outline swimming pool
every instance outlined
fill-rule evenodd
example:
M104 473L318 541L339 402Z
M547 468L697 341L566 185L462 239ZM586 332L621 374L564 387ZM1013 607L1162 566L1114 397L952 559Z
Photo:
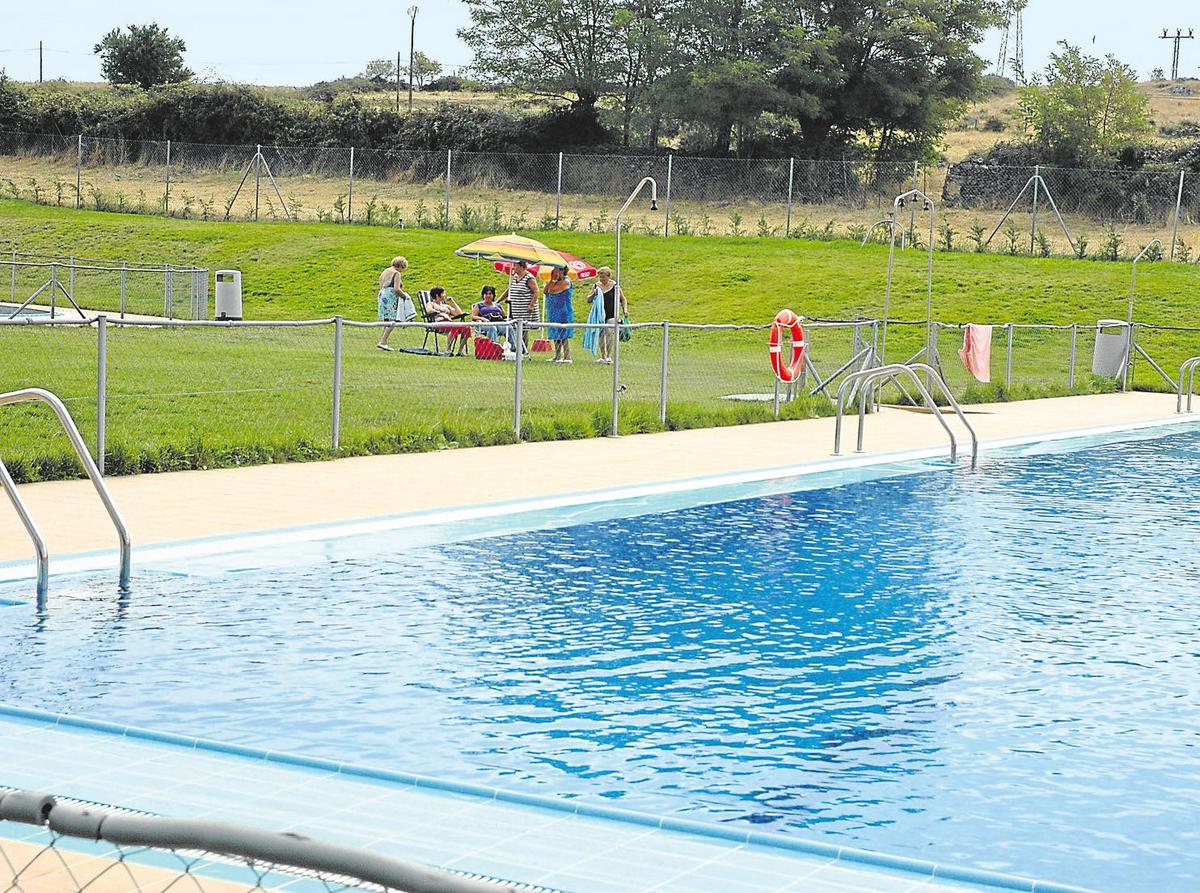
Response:
M19 607L0 614L0 701L243 744L775 830L864 848L1113 890L1190 889L1200 878L1194 817L1200 804L1200 655L1195 645L1200 566L1192 493L1200 480L1200 432L1190 428L1071 450L1041 446L986 460L979 474L929 467L832 487L799 480L723 491L718 502L664 507L654 499L612 510L613 518L540 519L541 530L511 517L451 530L400 528L191 562L186 569L142 566L129 599L114 599L110 572L55 587L47 617Z
M0 304L0 319L16 318L18 319L30 317L45 317L49 316L49 311L33 307L27 307L22 310L18 304ZM20 311L15 313L14 317L14 311Z

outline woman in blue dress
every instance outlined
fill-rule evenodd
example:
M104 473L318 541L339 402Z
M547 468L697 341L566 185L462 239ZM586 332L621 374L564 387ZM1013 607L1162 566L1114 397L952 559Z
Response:
M564 271L554 267L551 271L551 279L545 289L546 301L546 314L549 322L559 324L548 329L548 338L555 344L554 358L549 362L571 364L572 360L570 354L570 342L573 337L573 328L566 324L574 323L573 296L573 286Z

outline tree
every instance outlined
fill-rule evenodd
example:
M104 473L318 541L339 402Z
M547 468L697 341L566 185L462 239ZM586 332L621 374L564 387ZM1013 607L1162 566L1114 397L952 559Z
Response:
M853 140L866 136L879 158L904 152L910 156L928 149L966 102L980 93L985 62L973 51L987 29L1003 21L1000 5L990 0L791 0L780 42L782 61L775 79L786 98L779 112L797 122L802 145L796 149L818 156L836 155Z
M1110 54L1103 60L1083 53L1080 48L1061 40L1059 52L1053 53L1044 73L1020 91L1021 109L1046 157L1057 163L1085 166L1098 161L1133 143L1151 128L1147 98L1138 91L1135 71Z
M1165 73L1163 67L1157 67L1151 70L1150 76L1151 80L1158 81L1165 80Z
M616 0L465 0L472 26L459 30L459 37L475 52L474 68L484 79L501 86L564 99L592 114L602 96L608 95L620 78L611 41L617 9Z
M375 81L381 84L395 84L397 76L396 60L378 59L367 63L362 76L367 79Z
M424 89L428 81L438 76L442 70L441 64L435 61L419 50L413 54L412 80L419 89Z
M186 43L180 38L170 36L167 29L152 23L146 26L129 25L126 33L114 28L94 46L94 53L101 55L101 72L110 83L135 84L145 89L160 85L188 81L195 74L183 64L183 54L186 50Z

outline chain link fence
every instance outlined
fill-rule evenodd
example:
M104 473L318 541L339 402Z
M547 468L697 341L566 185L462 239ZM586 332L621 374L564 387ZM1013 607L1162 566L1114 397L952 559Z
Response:
M535 230L610 231L616 209L641 177L654 176L660 187L660 211L633 206L622 221L630 230L649 234L862 239L891 214L893 197L915 187L939 199L937 243L944 250L1107 259L1129 258L1156 237L1171 260L1194 261L1200 254L1200 175L1176 170L1098 170L990 165L972 160L948 166L915 163L562 154L517 154L410 150L199 144L0 132L0 195L53 206L168 215L203 220L303 220L472 231ZM907 244L919 246L929 238L910 209L897 222Z
M127 316L143 316L161 319L206 319L208 314L209 282L208 269L183 264L134 262L24 253L15 250L0 255L0 290L0 319L40 315L78 317L97 312L112 314L122 319Z
M217 822L172 819L142 812L0 788L0 889L14 893L139 893L187 890L196 893L263 893L286 890L296 893L498 893L521 890L549 892L540 887L434 869L377 854L370 850L330 844L292 833L278 834Z
M613 326L521 324L529 350L518 357L516 323L489 333L489 324L390 324L333 319L293 322L142 321L55 319L0 320L0 391L44 386L64 399L107 473L149 472L598 436L812 417L832 413L838 385L846 375L879 361L884 347L879 320L805 320L807 349L801 379L789 386L776 381L767 352L770 326L699 325L658 322L622 326L618 351L611 351ZM1121 357L1115 374L1092 374L1098 325L1000 324L992 330L990 383L973 379L957 356L963 326L938 322L934 329L938 363L955 396L968 403L1110 391L1123 387L1173 391L1180 362L1200 353L1200 328L1136 325L1132 361ZM78 463L54 420L39 406L19 406L0 413L4 459L19 482L78 476ZM925 322L889 321L885 356L890 363L916 359L926 344ZM447 337L455 326L473 331L462 356L447 353ZM560 350L569 350L570 363L555 362L555 336Z

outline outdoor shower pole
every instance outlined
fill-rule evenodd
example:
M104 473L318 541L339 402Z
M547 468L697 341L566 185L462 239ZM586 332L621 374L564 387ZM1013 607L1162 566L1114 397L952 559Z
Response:
M1185 171L1180 171L1179 184L1178 188L1170 251L1169 254L1169 260L1173 260L1178 242L1178 235L1185 178Z
M648 184L651 190L651 211L657 211L657 181L651 177L644 177L637 185L616 215L616 245L614 311L612 332L611 359L613 367L612 396L612 415L610 436L619 436L618 426L619 416L619 365L621 310L621 300L623 293L621 287L621 254L622 216Z
M513 324L515 329L516 349L515 362L513 416L513 426L516 439L520 442L521 436L521 403L522 397L523 363L522 359L524 352L524 320L518 318Z
M349 174L348 191L347 214L347 223L353 223L353 200L354 178L355 149L352 145L349 150Z

